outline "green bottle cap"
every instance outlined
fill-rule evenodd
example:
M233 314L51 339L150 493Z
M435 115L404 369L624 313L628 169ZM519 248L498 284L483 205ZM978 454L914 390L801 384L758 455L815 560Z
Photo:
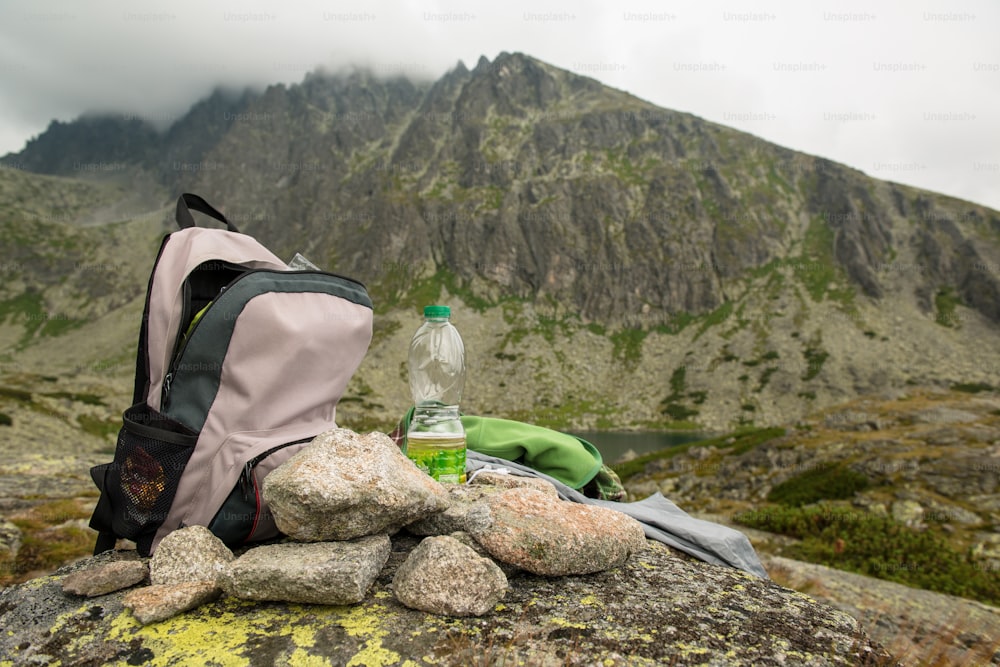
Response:
M425 318L434 319L441 319L450 318L450 307L441 305L429 305L424 307L423 313Z

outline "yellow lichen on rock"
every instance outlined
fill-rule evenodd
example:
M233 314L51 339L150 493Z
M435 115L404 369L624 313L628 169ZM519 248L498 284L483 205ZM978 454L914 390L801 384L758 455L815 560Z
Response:
M234 598L227 598L213 607L211 616L204 614L201 609L186 613L164 621L143 626L129 611L123 611L111 621L108 639L127 641L137 637L150 653L148 664L155 666L177 664L178 660L190 660L195 658L210 659L224 667L241 667L249 664L249 658L241 655L258 628L252 628L249 622L258 620L264 611ZM238 613L242 607L244 613Z
M387 667L397 664L400 658L399 654L386 648L382 644L382 640L388 633L381 625L380 619L386 612L384 605L374 604L369 606L353 607L338 622L351 637L365 640L364 647L347 662L347 667ZM410 665L415 667L416 663L408 660L403 665Z

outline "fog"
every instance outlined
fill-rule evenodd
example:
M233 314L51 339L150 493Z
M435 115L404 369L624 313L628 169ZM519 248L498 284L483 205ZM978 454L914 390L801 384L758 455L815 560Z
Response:
M89 110L138 114L165 128L217 85L237 88L299 83L308 71L366 66L381 75L433 80L461 61L471 68L480 57L519 51L659 104L749 132L782 145L842 162L874 176L946 193L1000 209L1000 39L1000 4L986 0L946 2L634 2L608 3L537 0L490 3L416 1L404 2L150 2L5 0L0 9L0 152L18 152L53 119L68 121Z

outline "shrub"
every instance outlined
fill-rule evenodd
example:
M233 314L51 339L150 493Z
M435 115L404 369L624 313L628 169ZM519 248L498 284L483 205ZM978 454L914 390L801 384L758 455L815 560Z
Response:
M951 390L969 393L978 393L986 391L993 391L993 386L986 383L978 382L980 383L956 383L951 385Z
M868 487L869 479L861 473L852 470L842 464L834 464L812 468L773 487L769 493L767 499L784 505L796 507L824 500L850 499L855 493Z
M826 360L829 356L829 353L821 349L811 347L804 350L803 354L807 364L807 368L801 379L806 382L816 377L820 372Z
M735 522L751 527L791 536L803 540L787 550L789 556L908 585L965 597L995 605L1000 603L1000 578L978 565L969 554L957 551L942 537L930 531L912 529L890 517L843 509L829 503L806 507L776 507L742 513L734 517Z
M698 411L687 407L679 403L670 402L663 407L662 412L677 421L684 421L699 414Z

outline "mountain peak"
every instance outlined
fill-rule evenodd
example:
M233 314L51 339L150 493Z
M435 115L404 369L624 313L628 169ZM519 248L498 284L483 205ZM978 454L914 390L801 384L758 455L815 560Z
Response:
M233 99L216 98L194 107L163 136L147 128L84 120L54 125L13 160L20 168L98 180L116 175L96 171L107 162L156 183L169 197L185 191L200 193L281 257L301 252L319 265L364 281L392 329L394 313L439 299L481 314L480 332L502 323L495 339L480 338L492 387L525 386L524 404L510 394L474 397L479 409L498 411L587 409L591 426L608 398L601 388L623 384L623 368L637 383L621 391L611 428L696 419L702 428L786 422L809 403L916 381L994 382L981 358L1000 321L1000 212L879 180L833 162L804 155L689 114L659 108L587 77L517 53L500 53L492 62L482 57L472 71L457 66L431 85L406 79L334 74ZM558 370L529 361L564 340ZM954 360L941 350L964 349Z
M71 164L92 162L114 145L124 161L154 171L169 188L214 192L237 207L266 209L274 219L304 219L301 227L262 227L258 233L289 249L307 243L315 218L330 210L368 210L379 219L362 235L340 240L337 225L317 227L315 240L350 256L350 268L365 272L367 258L396 263L406 251L418 266L449 269L461 282L486 291L555 301L588 319L619 325L640 311L652 322L713 311L746 292L751 271L797 258L822 263L810 291L821 302L830 293L878 299L895 291L879 267L905 252L897 243L899 219L922 209L905 188L892 189L840 164L801 155L690 115L661 109L588 78L517 52L500 52L492 62L482 55L471 73L461 61L433 85L376 77L368 70L307 76L302 84L271 90L266 96L217 97L197 106L160 141L129 126L137 138L124 141L113 132L94 133L92 121L55 125L15 159L34 170L66 174ZM994 265L996 250L957 223L949 236L921 225L913 243L934 265L914 279L922 308L931 309L935 294L946 288L990 319L1000 321L1000 308L989 304L1000 287L995 275L969 267ZM164 155L179 165L220 164L223 169L164 169ZM941 255L944 246L968 255L959 263ZM409 241L388 247L373 241L395 235ZM983 210L979 218L995 225L996 213ZM471 257L503 269L486 270Z

